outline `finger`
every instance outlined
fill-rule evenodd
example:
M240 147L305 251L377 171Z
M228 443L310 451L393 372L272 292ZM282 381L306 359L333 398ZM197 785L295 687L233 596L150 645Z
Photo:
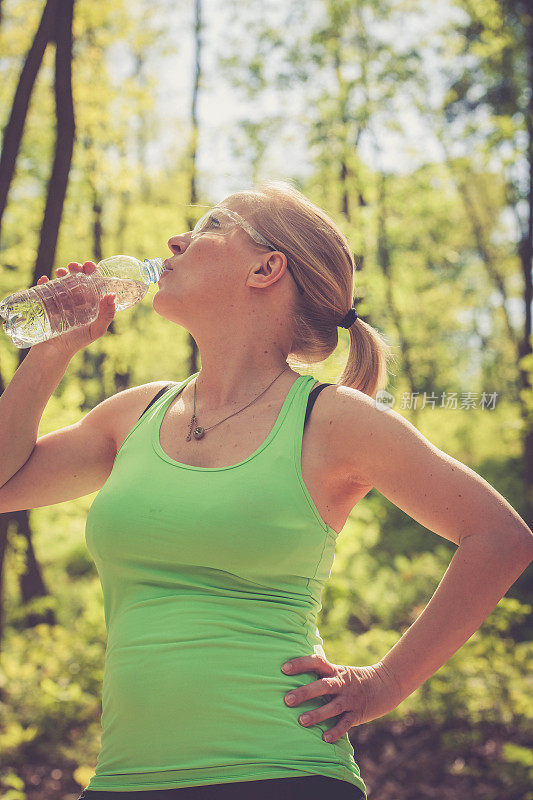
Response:
M343 713L346 711L346 706L344 701L341 696L336 696L333 700L318 708L306 711L305 713L299 716L298 720L301 725L305 727L310 727L324 721Z
M108 323L107 318L114 316L116 310L115 305L116 293L110 293L105 295L100 299L99 304L99 311L98 316L95 321L103 321Z
M100 299L99 306L99 312L97 318L90 324L89 333L91 341L103 335L107 329L114 317L116 310L114 301L116 297L116 294L109 294Z
M349 731L356 723L357 714L349 711L344 713L338 723L332 728L325 731L322 736L323 740L329 743L333 743L337 741Z
M297 674L301 672L305 672L314 671L328 675L334 675L334 667L324 657L318 654L310 655L291 659L280 667L285 674Z
M116 309L115 308L116 293L110 293L103 296L100 305L100 310L104 309L107 311L111 311L112 315L114 315Z
M337 693L340 688L337 682L330 678L323 678L307 684L303 686L292 689L285 695L285 702L289 705L293 707L307 700L315 698L319 696L327 696L329 700L331 693Z

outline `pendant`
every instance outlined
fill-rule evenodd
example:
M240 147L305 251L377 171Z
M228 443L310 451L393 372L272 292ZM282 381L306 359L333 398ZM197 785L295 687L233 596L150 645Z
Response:
M196 439L200 439L205 435L205 431L202 427L198 425L194 428L194 433L193 428L197 419L195 414L193 414L190 424L188 434L186 438L186 442L191 440L191 432Z

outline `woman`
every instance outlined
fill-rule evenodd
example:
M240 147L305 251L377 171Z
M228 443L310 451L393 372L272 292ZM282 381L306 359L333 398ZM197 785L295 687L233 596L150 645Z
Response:
M253 190L232 194L203 217L193 231L169 238L171 254L153 300L154 311L191 332L200 350L202 370L175 384L151 383L122 392L102 402L78 423L35 440L40 415L75 352L103 334L114 316L113 297L105 296L95 323L32 347L0 400L0 430L7 458L0 496L0 511L60 503L99 490L87 517L86 540L101 577L108 637L103 688L102 745L96 770L79 800L202 798L361 798L367 795L347 734L350 728L389 713L441 666L471 636L532 559L532 532L505 499L477 474L434 446L397 412L378 408L372 398L385 383L389 348L379 333L349 310L354 288L354 265L348 242L330 218L287 182L266 182ZM397 644L375 664L363 667L332 664L325 655L316 622L322 588L331 571L336 539L354 505L374 487L422 524L459 546L431 602ZM335 350L339 324L350 329L349 363L339 383L324 385L311 415L315 379L288 366L322 361ZM93 272L95 262L72 263L69 270Z

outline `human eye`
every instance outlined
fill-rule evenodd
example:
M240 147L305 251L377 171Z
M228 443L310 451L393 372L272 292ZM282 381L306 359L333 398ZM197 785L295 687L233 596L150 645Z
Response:
M219 229L221 224L219 219L216 214L211 213L206 215L200 222L199 227L201 231L215 230Z
M221 222L218 216L212 214L209 216L208 223L208 227L210 228L219 229L221 226Z
M208 212L198 221L194 229L194 234L196 235L211 231L218 231L224 229L224 222L223 215L215 212Z

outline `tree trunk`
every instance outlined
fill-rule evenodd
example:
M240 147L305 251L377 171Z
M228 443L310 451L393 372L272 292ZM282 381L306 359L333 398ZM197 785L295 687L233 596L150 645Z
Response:
M10 188L14 174L33 87L48 43L55 40L60 52L59 63L56 56L56 70L62 66L66 57L68 61L68 74L63 84L58 84L56 75L56 104L59 95L62 101L65 89L70 96L70 104L72 108L72 99L70 87L71 37L73 9L73 0L68 3L70 10L57 0L47 0L40 23L22 69L12 106L10 117L4 131L2 151L0 155L0 230ZM8 528L11 521L15 520L18 531L22 533L27 543L27 572L21 579L21 593L25 601L47 593L34 553L31 538L28 510L11 513L0 514L0 644L3 639L3 608L4 570ZM28 352L27 347L19 352L19 367ZM53 613L49 610L43 618L48 622L53 621ZM38 271L36 262L32 284L36 283ZM0 393L6 389L3 379L0 375ZM33 614L30 625L38 621ZM48 277L51 273L51 262Z
M56 49L55 66L55 80L54 84L56 107L56 142L53 167L49 183L35 270L33 285L42 274L51 277L64 201L66 193L71 163L75 134L75 124L71 81L72 59L72 29L74 0L58 0L55 30Z
M103 211L102 202L97 189L93 184L92 189L92 201L93 223L92 227L93 233L93 257L95 262L98 263L102 260L103 256L102 251L102 231L103 233L102 217Z
M533 258L533 19L524 15L524 19L528 19L526 31L528 66L529 100L529 108L526 114L527 128L527 154L529 170L528 205L528 225L526 234L521 243L520 250L520 256L524 280L525 319L523 340L520 349L520 356L528 355L532 352L531 343L532 264ZM524 490L526 498L526 509L525 520L530 528L533 526L533 426L526 414L526 433L524 441ZM526 370L521 370L522 386L531 392L530 373Z
M201 37L202 23L202 0L195 0L195 21L194 34L195 50L194 77L191 108L191 136L189 153L190 163L190 203L197 203L197 170L196 166L198 139L198 121L197 108L199 89L201 77L201 61L202 41Z
M0 157L0 234L9 191L15 171L16 162L23 134L24 126L33 89L43 56L49 41L53 39L58 0L47 0L39 26L25 60L20 76L13 102L9 119L4 130L2 150Z
M201 78L201 63L202 41L201 37L202 23L202 0L195 0L195 22L194 33L195 39L194 76L191 109L191 134L189 150L190 185L190 204L197 204L197 167L198 125L197 105ZM198 371L199 354L195 340L189 335L190 352L189 363L189 375ZM187 220L188 229L194 228L195 220L191 214Z
M341 189L341 211L348 222L351 222L350 205L350 189L348 183L349 173L348 162L348 129L349 125L348 104L349 90L342 78L341 63L340 43L339 36L335 36L335 41L334 64L339 93L340 109L339 109L342 126L342 139L340 143L342 150L340 158L340 162L339 177Z
M150 180L148 179L147 146L150 138L147 120L147 113L144 109L140 109L137 117L138 121L138 126L136 138L137 150L137 158L140 171L140 177L139 186L142 202L148 204L150 203L152 193ZM142 50L135 53L135 63L134 78L137 85L145 87L146 83L143 72L145 60L145 56Z
M50 279L68 180L73 148L75 128L71 80L72 54L72 29L74 0L58 0L53 28L48 38L56 42L55 75L55 92L57 123L57 131L54 162L50 178L38 252L31 286L35 285L39 276L45 273ZM46 595L47 591L33 549L28 511L24 510L11 515L6 514L1 516L7 518L6 531L11 519L16 521L18 532L26 539L26 572L21 578L20 584L23 602L28 602L34 598ZM42 614L33 613L25 620L29 627L43 621L52 624L55 618L53 611L49 609ZM28 348L22 348L19 355L19 366L28 352Z
M102 247L103 225L103 202L99 192L96 181L91 181L93 222L92 228L93 232L93 259L97 264L103 257ZM119 392L130 387L131 383L131 373L128 368L125 372L119 372L115 371L114 377L115 391ZM114 319L108 327L108 333L112 334L116 334ZM89 355L86 348L83 351L85 364L88 364ZM93 357L91 361L93 365L98 363L98 369L94 371L96 375L101 365L100 358L97 363ZM96 165L94 165L93 174L96 175Z
M413 424L417 425L418 412L415 375L410 353L409 343L404 331L403 318L396 304L393 289L393 278L390 272L390 255L388 243L386 224L386 177L382 174L380 178L377 214L378 227L377 240L377 262L382 271L385 278L385 286L387 305L398 333L404 368L414 403L414 408L410 408Z
M24 538L26 542L26 550L25 557L26 571L20 576L19 581L21 596L21 604L26 604L37 598L48 596L49 594L42 576L40 566L36 559L32 539L32 534L28 511L18 511L11 516L16 522L18 531ZM28 613L24 619L24 627L29 628L41 623L52 625L56 622L54 611L51 607L42 611Z
M131 192L126 189L120 192L120 204L117 224L117 228L115 234L117 253L123 253L125 248L125 238L127 226L129 208L131 200ZM126 163L126 153L124 143L119 146L120 157L122 163Z

